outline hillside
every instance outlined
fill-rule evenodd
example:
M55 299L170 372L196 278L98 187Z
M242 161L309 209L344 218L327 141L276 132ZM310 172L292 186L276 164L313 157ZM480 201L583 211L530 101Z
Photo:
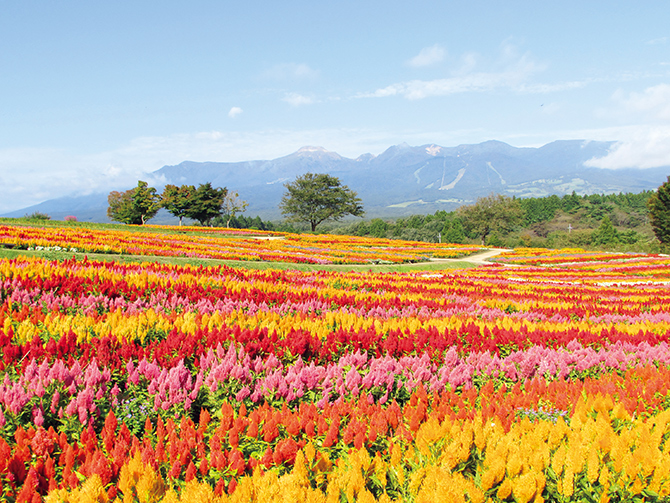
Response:
M179 185L210 182L214 185L235 190L249 203L246 215L258 215L265 220L279 220L281 216L278 209L285 183L306 172L329 173L357 192L365 207L368 217L394 218L416 214L429 214L439 211L449 211L492 192L523 198L572 194L604 194L653 190L665 181L669 168L607 170L587 167L583 164L591 159L605 156L615 142L571 140L553 142L539 148L518 148L496 141L445 148L437 145L410 146L406 144L392 146L379 155L366 154L352 160L320 147L305 147L287 156L272 160L261 160L232 163L185 161L177 165L164 167L148 175L149 182L160 189L167 183ZM106 222L107 193L54 199L4 215L15 218L36 211L47 213L58 220L72 214L82 221ZM160 213L154 223L173 223L170 215Z

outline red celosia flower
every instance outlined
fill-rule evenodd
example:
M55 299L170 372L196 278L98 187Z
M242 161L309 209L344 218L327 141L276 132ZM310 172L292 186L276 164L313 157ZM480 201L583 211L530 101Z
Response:
M246 463L242 454L238 449L232 449L229 456L230 462L230 466L233 471L235 471L238 476L243 474L246 468Z
M185 482L189 482L195 478L196 474L197 473L196 468L192 461L188 464L185 474L184 478Z

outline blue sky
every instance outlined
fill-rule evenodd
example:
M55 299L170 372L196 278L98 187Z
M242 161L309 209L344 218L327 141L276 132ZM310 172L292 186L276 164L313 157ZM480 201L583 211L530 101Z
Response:
M0 1L0 160L0 214L59 196L129 188L161 166L185 161L233 161L282 157L306 145L319 145L348 157L380 152L397 143L453 145L497 139L515 146L539 146L558 139L616 140L620 142L608 157L591 162L598 167L650 167L670 164L670 2L545 1L473 0L468 2L320 1L165 1L63 2Z

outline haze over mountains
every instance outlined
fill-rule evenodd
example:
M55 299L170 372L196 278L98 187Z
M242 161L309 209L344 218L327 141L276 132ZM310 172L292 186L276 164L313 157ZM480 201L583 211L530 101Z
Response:
M304 147L288 156L266 161L260 160L230 163L185 161L175 166L165 166L153 173L148 181L160 191L165 184L198 184L207 182L236 191L249 203L246 215L270 219L282 218L277 207L285 190L284 184L307 172L332 174L356 192L362 200L368 217L395 217L409 214L432 213L439 209L450 211L493 192L520 197L540 197L550 195L632 192L655 189L667 179L670 167L614 170L586 167L585 161L606 156L615 142L570 140L553 142L539 148L517 148L498 141L452 147L426 145L414 147L404 144L393 146L377 156L365 154L355 159L346 158L320 147ZM80 220L107 222L107 197L106 193L55 199L5 215L17 217L35 211L45 212L56 220L68 215L75 215ZM151 222L166 221L165 213Z

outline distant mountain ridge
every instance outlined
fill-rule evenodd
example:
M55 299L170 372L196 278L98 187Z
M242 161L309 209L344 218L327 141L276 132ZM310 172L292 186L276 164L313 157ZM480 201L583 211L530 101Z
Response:
M247 215L259 215L265 219L280 219L278 205L285 190L284 184L307 172L331 174L355 191L362 200L368 216L385 216L392 217L418 213L432 213L440 208L449 211L492 192L521 197L541 197L549 195L631 192L655 189L666 180L670 167L614 170L585 167L585 161L606 156L615 142L574 140L556 141L538 148L518 148L499 141L490 140L479 144L444 147L432 144L413 147L405 143L390 147L379 155L365 154L353 160L322 148L308 145L289 155L272 160L259 160L239 162L201 162L185 161L175 166L164 166L152 174L160 191L165 184L198 184L207 182L238 191L242 199L248 201ZM107 193L82 197L62 198L45 202L4 216L22 216L33 211L42 211L57 219L72 213L81 220L106 221Z

